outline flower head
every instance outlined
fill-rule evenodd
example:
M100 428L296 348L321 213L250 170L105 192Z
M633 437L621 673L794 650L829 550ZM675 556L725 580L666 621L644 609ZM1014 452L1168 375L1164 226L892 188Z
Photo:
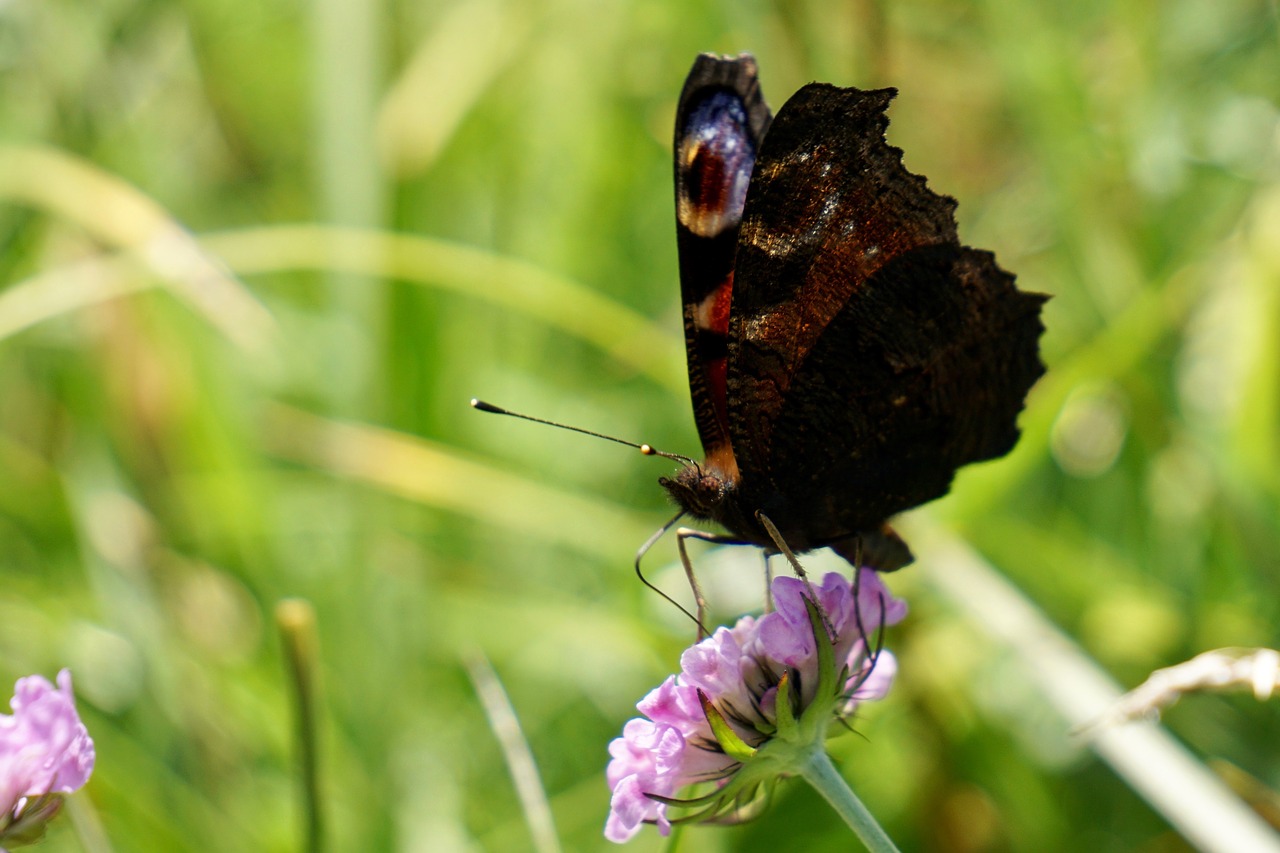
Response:
M896 623L906 616L906 603L891 596L876 572L863 568L856 589L841 574L829 573L816 588L794 578L780 577L771 584L776 609L759 618L743 616L732 629L724 628L683 652L680 675L671 676L636 705L644 717L630 720L609 748L611 759L606 776L613 793L605 835L615 843L629 840L645 822L656 823L663 835L670 831L669 806L702 809L682 819L745 818L763 803L768 789L805 751L820 747L831 720L848 718L861 702L885 696L897 667L889 652L872 653L867 639L883 626ZM678 791L700 783L710 783L711 793L693 799L676 800Z
M40 675L18 679L11 703L13 715L0 715L0 841L11 846L36 840L43 834L45 824L59 809L62 795L75 791L86 783L94 766L95 754L93 742L75 710L70 671L64 669L57 676L57 688Z

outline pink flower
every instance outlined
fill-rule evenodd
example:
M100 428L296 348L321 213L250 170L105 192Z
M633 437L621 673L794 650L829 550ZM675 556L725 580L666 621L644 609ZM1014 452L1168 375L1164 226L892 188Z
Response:
M75 709L70 672L64 668L57 676L58 688L39 675L18 679L11 703L13 715L0 715L0 841L14 843L39 837L45 821L56 813L61 795L71 793L84 785L92 772L95 758L94 744Z
M715 818L745 814L755 803L765 780L787 774L788 761L822 741L830 721L851 715L860 702L884 697L891 683L897 664L889 653L868 654L868 646L882 626L896 623L906 616L906 603L890 594L877 573L863 569L856 592L845 577L831 572L813 589L819 608L808 607L809 588L799 579L780 577L772 585L776 609L759 619L745 615L732 629L722 628L683 653L681 674L671 676L636 705L644 717L628 721L621 737L611 742L607 779L613 793L605 834L609 840L621 843L636 835L643 823L655 823L664 836L670 829L669 807L684 805L707 807L698 817ZM693 800L675 801L675 794L692 784L715 782L711 793ZM792 712L780 719L776 708L780 696L785 696ZM825 657L835 671L822 672L821 662ZM759 770L743 772L749 764Z

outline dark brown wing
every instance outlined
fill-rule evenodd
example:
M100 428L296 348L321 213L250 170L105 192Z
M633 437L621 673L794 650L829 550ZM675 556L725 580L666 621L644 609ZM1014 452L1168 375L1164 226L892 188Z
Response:
M758 157L740 232L728 343L729 434L741 474L741 502L765 511L794 546L811 547L879 526L888 516L945 494L959 465L1006 454L1017 439L1016 418L1029 387L1043 371L1037 352L1043 296L1020 292L990 254L958 245L954 219L955 200L935 193L901 165L901 151L884 142L885 110L895 90L863 91L815 84L804 87L779 111Z
M677 110L674 145L675 185L679 261L690 388L697 427L709 464L730 479L737 474L729 439L726 394L726 339L739 225L755 158L771 117L759 88L755 60L747 54L732 58L703 54L696 59L684 86Z

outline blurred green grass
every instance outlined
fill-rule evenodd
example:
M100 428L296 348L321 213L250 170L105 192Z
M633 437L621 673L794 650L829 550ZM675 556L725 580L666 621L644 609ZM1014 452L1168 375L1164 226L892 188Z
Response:
M889 137L936 189L956 196L965 242L994 250L1025 288L1051 293L1043 351L1050 368L1023 417L1024 441L1011 457L964 473L934 512L969 538L1124 684L1214 645L1277 645L1280 525L1280 45L1274 5L1254 0L1087 3L702 3L549 0L439 3L10 0L0 5L0 615L4 678L71 667L100 761L87 798L116 850L292 850L299 839L287 688L270 612L281 597L306 597L318 610L324 704L321 766L332 850L530 849L515 792L462 661L481 651L504 683L541 771L565 850L603 849L605 745L688 640L629 572L634 549L669 513L654 480L667 468L605 443L476 414L465 403L472 396L689 454L697 450L682 369L670 186L669 125L682 78L697 51L754 51L773 107L806 80L899 88ZM1014 665L908 569L892 582L912 599L913 617L887 639L903 662L896 691L836 747L846 775L906 850L1182 849L1163 821L1065 734ZM1189 745L1280 788L1273 710L1240 696L1188 700L1167 721ZM817 797L793 784L757 824L686 831L684 850L848 849L849 839ZM46 846L78 849L68 820Z

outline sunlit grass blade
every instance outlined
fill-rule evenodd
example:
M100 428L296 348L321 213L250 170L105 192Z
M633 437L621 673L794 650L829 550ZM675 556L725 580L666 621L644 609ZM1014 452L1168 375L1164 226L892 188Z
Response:
M155 287L158 283L153 273L145 268L131 252L90 259L54 268L15 283L0 293L0 341L48 319Z
M529 32L529 4L476 0L452 6L434 26L382 100L377 117L377 145L384 165L392 173L403 177L427 170L453 136L458 126L499 74L520 56L521 47Z
M1231 426L1235 462L1241 475L1257 479L1272 495L1280 495L1280 444L1276 439L1280 427L1280 263L1280 186L1272 186L1270 191L1259 195L1244 216L1245 225L1234 261L1238 266L1247 313L1232 333L1240 338L1247 366L1241 382L1239 410Z
M311 100L315 132L310 141L318 197L318 218L336 225L377 228L387 223L389 188L378 162L370 129L374 121L375 103L384 83L386 54L390 36L387 7L364 0L319 0L307 6L311 21ZM380 351L385 335L386 283L363 281L346 273L332 272L327 276L327 313L359 326ZM352 370L326 387L328 399L346 414L356 411L375 382L376 361L353 361Z
M491 728L500 743L505 760L516 788L537 853L558 853L561 849L548 801L532 753L521 729L518 718L502 685L488 660L479 655L473 655L467 662L467 669L473 686L483 706Z
M113 853L113 848L102 824L101 818L92 802L85 798L74 798L69 798L64 806L64 810L74 826L78 840L86 853Z
M266 411L264 438L268 451L280 457L367 484L386 492L547 541L562 542L604 558L615 559L625 543L640 543L650 530L626 510L595 499L549 487L418 438L379 427L331 420L277 404Z
M291 225L199 236L200 245L220 257L239 276L299 270L346 272L405 280L487 302L530 316L595 346L674 393L685 393L680 339L629 308L585 286L525 262L445 241L396 233L316 225ZM15 284L0 294L0 340L48 319L156 286L155 271L131 251L87 260L51 269Z
M402 234L311 225L284 225L201 236L201 246L220 257L240 275L307 269L350 272L399 279L452 292L531 316L593 345L682 397L686 392L681 340L645 317L590 288L526 262L448 241Z
M1118 685L1063 632L965 543L929 521L924 513L915 513L902 524L918 554L918 565L929 583L964 612L972 624L994 637L1025 665L1026 672L1065 721L1064 729L1078 729L1107 714L1123 694ZM1280 851L1280 838L1209 770L1170 735L1154 723L1130 723L1122 726L1089 728L1089 746L1146 802L1201 851Z
M37 146L0 146L0 200L24 204L74 222L96 239L112 248L132 249L140 261L237 345L256 351L263 350L274 330L274 321L264 307L214 259L200 249L189 233L154 200L113 174L56 148Z

